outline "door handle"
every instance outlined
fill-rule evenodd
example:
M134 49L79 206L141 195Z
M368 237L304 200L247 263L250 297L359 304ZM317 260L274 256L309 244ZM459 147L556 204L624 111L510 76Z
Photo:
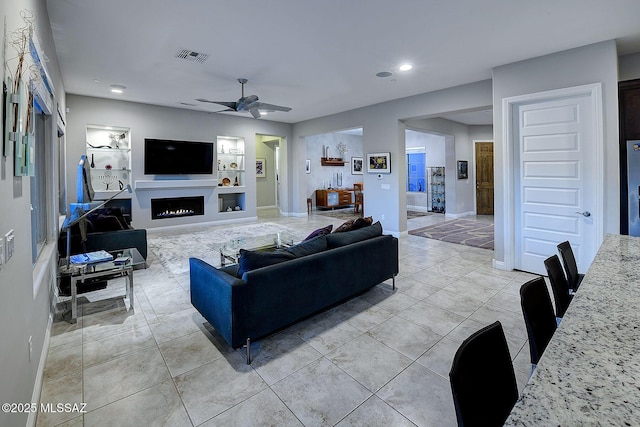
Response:
M575 213L583 215L585 217L590 217L591 215L592 214L588 211L583 211L585 212L575 212Z

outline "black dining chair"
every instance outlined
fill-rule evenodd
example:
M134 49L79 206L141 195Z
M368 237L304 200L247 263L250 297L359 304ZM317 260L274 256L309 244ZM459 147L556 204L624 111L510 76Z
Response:
M566 275L569 285L573 292L577 290L583 280L584 274L580 274L578 271L577 265L573 251L569 241L565 241L557 245L558 250L560 254Z
M528 336L532 368L532 374L557 327L556 319L547 287L543 277L538 277L527 282L520 287L521 305Z
M557 255L553 255L545 260L544 263L550 282L554 298L557 318L562 318L564 315L573 297L570 292L570 288L559 259Z
M502 426L512 409L518 397L518 390L511 358L501 322L497 321L492 324L474 333L461 344L454 357L451 370L449 374L458 425L467 427L480 426Z

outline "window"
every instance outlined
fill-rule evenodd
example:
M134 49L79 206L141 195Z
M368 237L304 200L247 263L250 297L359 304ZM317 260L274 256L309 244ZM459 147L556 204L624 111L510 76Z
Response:
M31 193L31 197L32 251L32 262L35 263L40 252L46 243L48 226L47 219L47 196L46 173L47 169L46 164L46 154L47 138L46 125L48 122L48 117L41 110L35 101L34 104L35 113L34 122L34 161L35 169L33 174L30 178Z
M407 153L407 185L406 192L426 192L426 154L423 152L418 152L414 153Z

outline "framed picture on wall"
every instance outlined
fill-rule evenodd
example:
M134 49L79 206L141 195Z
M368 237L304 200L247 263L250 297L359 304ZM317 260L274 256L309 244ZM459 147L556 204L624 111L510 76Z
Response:
M390 152L384 153L371 153L367 154L367 173L386 174L391 174L390 165Z
M468 179L468 161L458 161L457 164L457 175L458 179Z
M256 158L256 177L266 177L266 159L258 158Z
M310 159L306 159L305 168L305 172L308 174L310 174L310 169L311 161Z
M363 158L361 157L351 157L351 174L356 175L362 175L363 173Z

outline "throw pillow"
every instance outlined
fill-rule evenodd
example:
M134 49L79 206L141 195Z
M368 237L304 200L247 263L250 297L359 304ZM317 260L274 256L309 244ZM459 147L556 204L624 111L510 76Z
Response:
M335 232L327 236L327 243L328 249L332 249L338 247L365 240L382 235L382 227L379 221L374 224L357 230L336 234Z
M318 236L330 234L334 225L330 224L328 226L315 230L302 241L306 241Z
M345 222L338 227L333 231L333 233L337 233L346 232L352 230L355 219L352 219Z
M252 251L241 249L240 252L240 258L238 262L238 268L237 275L240 279L245 272L290 260L296 257L292 254L283 250L265 251Z
M353 230L368 226L369 226L373 223L373 219L370 215L370 217L363 218L361 217L356 219L353 224L352 229Z
M286 251L290 253L296 257L300 257L316 253L321 252L327 249L327 241L325 235L321 235L316 237L309 240L304 241L298 244L285 249Z

